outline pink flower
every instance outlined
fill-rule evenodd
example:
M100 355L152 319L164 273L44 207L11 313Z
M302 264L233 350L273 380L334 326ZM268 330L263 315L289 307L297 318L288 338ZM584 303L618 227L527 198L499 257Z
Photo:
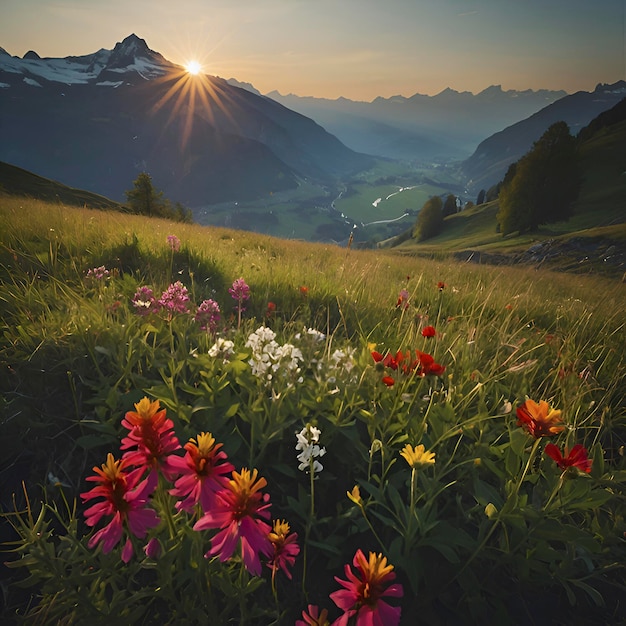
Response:
M267 485L265 478L257 479L258 470L242 469L241 473L234 472L226 488L217 494L215 506L194 525L194 530L203 530L209 528L217 528L221 529L212 539L211 550L205 554L206 559L217 554L222 562L229 560L240 543L242 559L246 568L254 575L259 575L262 569L259 553L269 557L274 549L268 537L272 527L264 520L270 519L268 494L262 494L260 490Z
M211 433L200 433L196 440L192 439L184 446L186 453L184 457L170 456L170 465L181 475L176 481L174 489L170 490L170 494L185 499L176 503L176 509L191 512L196 504L200 503L204 512L207 512L215 506L215 494L227 487L229 481L227 477L234 469L233 465L226 461L227 455L221 450L222 444L216 443Z
M220 320L220 308L217 302L211 299L207 299L200 304L195 315L194 320L199 323L202 330L206 330L211 333L215 333L217 329L217 326Z
M161 553L162 549L159 540L153 537L148 542L144 548L144 551L147 557L154 560L158 559Z
M88 544L90 548L101 542L104 553L109 553L119 542L123 536L124 526L136 537L143 538L148 530L159 523L159 519L155 511L147 507L150 493L154 490L155 482L147 478L138 484L141 472L135 471L128 473L124 471L128 463L123 459L116 461L110 452L101 468L96 467L92 468L97 475L87 477L87 481L100 483L91 490L80 494L84 502L97 498L105 499L89 507L85 512L86 524L92 528L105 516L113 516L107 525L92 536ZM132 544L127 541L121 557L128 563L132 555Z
M172 234L167 236L167 242L173 252L177 252L180 250L180 246L181 244L180 240L177 236Z
M121 449L127 451L122 455L128 465L138 467L152 471L160 469L168 480L172 480L178 473L176 466L172 464L172 459L177 458L169 455L180 448L180 444L173 430L173 422L167 418L165 409L160 410L159 401L150 402L146 396L140 402L135 404L136 411L127 412L121 424L130 431L126 438L122 438Z
M152 289L148 287L139 287L133 297L132 301L136 312L141 315L146 315L159 309L159 305L154 296Z
M300 553L300 548L297 542L298 534L294 533L289 534L290 527L287 521L275 520L273 524L273 528L268 537L272 545L273 551L270 561L266 564L272 569L272 579L274 579L275 574L278 569L282 569L288 578L292 578L289 568L293 566L296 556Z
M381 554L369 553L369 560L359 548L354 556L353 565L356 569L356 574L352 571L349 565L345 566L346 581L336 577L334 578L344 589L331 593L330 597L337 606L344 611L344 615L334 622L337 626L346 626L350 623L356 626L396 626L399 622L401 614L401 607L393 607L383 600L384 597L403 597L403 591L402 585L391 582L395 580L392 566L387 564L387 559Z
M409 304L408 299L409 301L409 294L407 290L406 289L402 289L399 294L396 305L396 307L402 307L402 306L406 309L408 308Z
M161 308L165 309L170 313L187 313L190 299L189 298L187 288L179 281L171 284L162 294L158 302Z
M432 326L427 326L422 329L421 333L423 337L427 338L431 338L436 336L436 329Z
M237 306L241 311L245 310L243 307L243 303L247 301L250 297L250 288L242 277L234 281L232 285L228 290L231 297L237 301Z
M576 468L585 473L591 473L592 460L589 459L587 449L580 444L576 444L568 453L567 447L565 450L565 456L563 456L556 445L550 443L545 446L545 453L552 458L560 469L565 470L572 468Z
M307 610L302 611L302 620L295 620L295 626L330 626L330 623L328 619L328 612L325 608L320 613L318 605L308 605Z

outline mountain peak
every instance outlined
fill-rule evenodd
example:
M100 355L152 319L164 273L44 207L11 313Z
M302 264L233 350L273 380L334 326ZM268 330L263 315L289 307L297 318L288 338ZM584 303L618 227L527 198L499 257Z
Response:
M23 59L33 60L40 60L41 58L35 51L31 50L29 50L23 57Z
M125 38L122 42L118 42L115 46L112 52L107 65L109 69L126 67L133 64L137 57L149 57L155 54L150 49L144 39L140 38L133 33Z

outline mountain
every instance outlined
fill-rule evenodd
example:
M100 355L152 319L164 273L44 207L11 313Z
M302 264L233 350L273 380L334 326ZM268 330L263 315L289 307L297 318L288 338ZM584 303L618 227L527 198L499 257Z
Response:
M297 186L301 177L325 184L369 166L372 159L349 149L315 122L265 97L231 85L216 76L192 76L148 47L144 40L132 34L110 50L102 49L88 55L62 58L41 58L32 51L20 59L0 50L0 159L50 178L121 201L139 172L146 171L152 175L155 186L171 199L193 207L228 200L250 199Z
M416 94L410 97L396 96L389 98L377 98L370 102L360 102L342 98L334 100L290 95L283 96L277 91L269 92L267 96L315 120L349 147L360 152L395 158L423 161L448 161L466 158L484 138L521 119L525 118L558 99L565 96L566 92L545 90L505 91L498 85L490 87L475 95L469 92L459 92L449 88L434 96Z
M472 156L462 163L461 174L467 181L468 190L475 191L488 188L502 180L509 165L523 156L550 126L557 121L566 121L572 134L576 134L597 116L613 106L626 96L626 81L619 81L613 85L598 84L593 92L580 91L560 99L527 118L500 131L481 142Z

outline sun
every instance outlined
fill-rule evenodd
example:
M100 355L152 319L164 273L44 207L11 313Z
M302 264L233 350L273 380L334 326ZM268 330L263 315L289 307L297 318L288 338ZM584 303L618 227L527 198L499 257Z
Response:
M190 74L195 75L199 74L201 72L202 68L201 64L197 61L193 60L188 62L185 66L186 71Z

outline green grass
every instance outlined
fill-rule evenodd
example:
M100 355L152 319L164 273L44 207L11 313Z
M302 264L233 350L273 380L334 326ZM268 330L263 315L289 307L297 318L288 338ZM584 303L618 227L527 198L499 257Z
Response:
M1 580L5 594L4 622L22 616L49 623L196 623L210 613L216 623L293 623L310 602L329 609L331 621L341 615L329 597L357 549L384 554L394 567L405 594L389 603L402 606L402 624L482 622L549 621L618 623L626 617L621 602L626 584L624 533L626 410L623 391L626 380L625 292L621 283L604 277L459 263L400 254L392 250L359 250L288 240L231 229L209 227L6 197L0 199L0 425L0 503L14 528L10 575ZM273 591L269 569L252 577L237 559L205 559L214 531L192 532L195 516L176 511L164 477L150 502L164 521L147 536L158 538L163 553L157 560L144 557L142 540L135 540L135 556L123 566L118 545L109 555L90 547L79 494L94 485L84 481L110 452L120 457L121 418L144 396L161 401L181 443L210 430L236 468L257 468L271 497L272 518L287 519L301 547L290 581L279 571ZM131 302L138 287L150 286L157 296L173 281L183 282L194 305L209 297L219 303L223 317L216 334L235 343L230 358L210 357L214 337L199 329L191 314L138 316ZM527 399L544 400L562 412L564 430L549 440L562 449L584 444L593 463L590 473L562 472L544 452L548 437L535 439L519 426L514 410ZM279 360L271 381L252 374L249 336L263 324L272 329L284 350L291 344L303 353L298 372ZM309 423L320 427L324 469L314 481L297 469L295 434ZM242 276L252 292L239 329L228 287ZM469 242L479 240L481 229L471 230L493 207L480 207L471 216L455 215L457 232ZM399 452L408 444L434 452L436 463L412 470ZM416 349L429 354L447 369L441 376L416 376ZM411 353L397 368L372 359L373 348L383 354ZM112 274L101 282L88 278L87 270L104 265ZM181 240L181 250L172 252L165 239L173 233ZM311 327L326 335L319 343L305 330ZM421 335L427 324L437 328L432 340ZM409 294L406 308L396 304L403 289ZM362 499L348 499L356 484ZM383 375L395 378L394 386L383 384Z

